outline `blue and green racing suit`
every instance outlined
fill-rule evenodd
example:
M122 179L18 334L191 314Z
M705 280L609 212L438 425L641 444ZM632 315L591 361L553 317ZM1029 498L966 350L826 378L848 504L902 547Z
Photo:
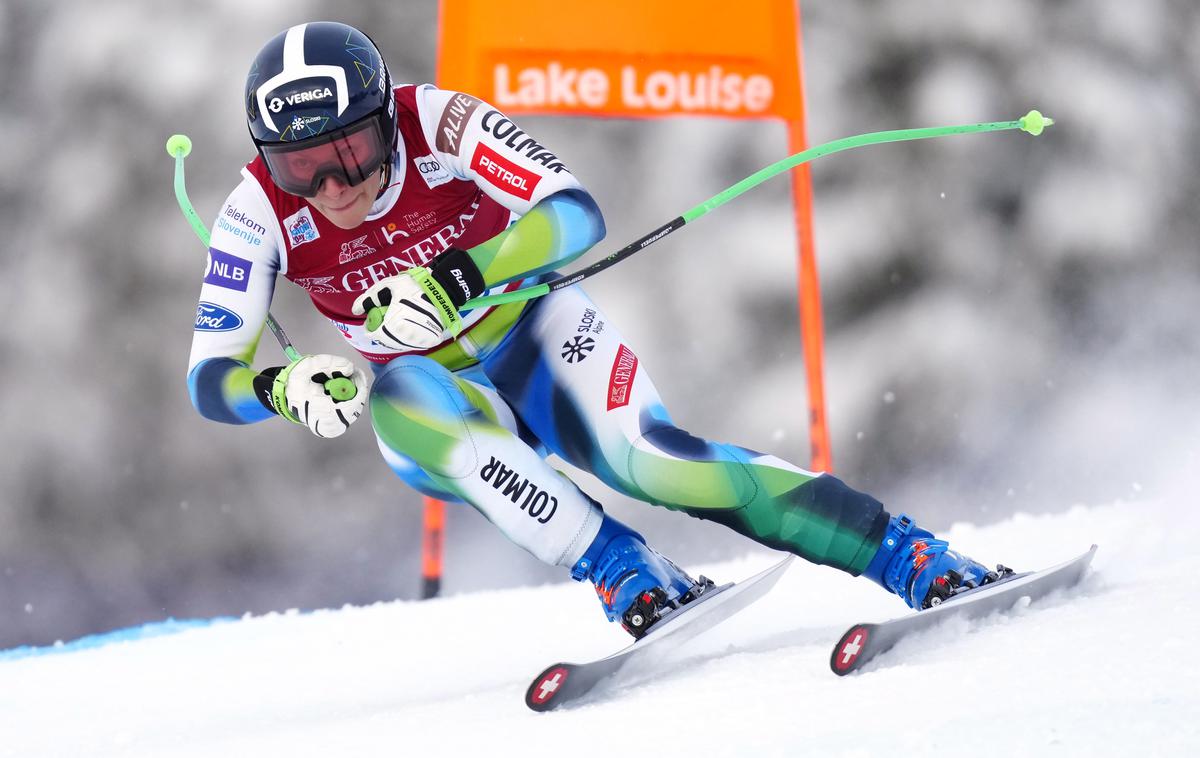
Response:
M572 567L596 535L602 517L598 493L590 496L545 461L550 453L593 474L612 489L636 499L726 525L756 541L856 575L864 571L879 546L890 517L878 501L825 474L805 470L771 455L694 436L674 425L640 353L578 285L529 301L468 311L463 332L424 352L397 352L373 343L349 305L373 283L413 266L427 266L449 248L466 250L492 293L525 286L572 262L602 239L606 228L596 203L559 158L491 105L471 96L426 85L396 87L398 140L389 180L361 227L339 230L307 202L275 188L260 158L250 163L217 217L198 306L188 377L191 400L203 417L232 424L256 423L275 415L255 394L253 362L278 276L306 289L314 305L375 368L368 411L383 459L400 478L420 492L475 507L515 543L547 563Z

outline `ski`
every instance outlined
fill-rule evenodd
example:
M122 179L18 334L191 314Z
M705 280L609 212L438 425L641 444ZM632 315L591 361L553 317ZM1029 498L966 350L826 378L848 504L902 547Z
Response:
M715 626L758 600L773 587L795 556L790 555L764 571L740 582L726 584L710 590L661 621L640 639L607 657L584 663L557 663L548 667L534 679L525 694L526 706L535 711L551 710L577 701L633 660L642 659L656 651L663 651L668 644L676 646Z
M964 592L934 607L880 623L861 623L850 627L834 646L830 659L831 670L837 675L844 676L859 669L874 658L886 652L905 637L926 630L952 618L972 619L1009 610L1023 597L1035 601L1054 591L1070 587L1081 581L1097 549L1095 544L1088 551L1059 565L1039 571L1016 574L997 582Z

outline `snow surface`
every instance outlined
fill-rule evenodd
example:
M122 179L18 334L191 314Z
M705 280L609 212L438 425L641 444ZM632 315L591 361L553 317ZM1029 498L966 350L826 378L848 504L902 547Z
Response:
M654 756L883 755L989 756L1200 755L1200 672L1194 645L1199 618L1193 585L1197 515L1161 504L1122 503L1035 517L1022 515L985 529L961 524L948 531L953 545L987 562L1000 561L1020 569L1048 567L1099 543L1092 573L1076 590L997 618L951 623L908 642L851 677L837 678L827 668L831 646L851 622L889 618L905 611L900 602L870 584L825 568L795 564L773 592L749 610L652 666L627 672L582 707L539 715L525 709L522 694L531 677L554 660L584 660L625 645L624 633L603 621L590 588L571 583L469 594L426 602L401 602L137 630L55 649L0 652L0 756L333 756L470 755ZM722 581L746 576L774 561L774 554L761 550L735 562L695 568Z

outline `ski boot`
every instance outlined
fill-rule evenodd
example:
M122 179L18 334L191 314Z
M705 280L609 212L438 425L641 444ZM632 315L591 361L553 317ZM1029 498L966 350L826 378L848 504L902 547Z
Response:
M915 526L907 515L901 514L891 518L880 548L862 575L876 582L889 591L899 595L912 608L922 610L932 607L962 592L1000 580L1012 574L1012 570L999 564L993 572L981 564L950 549L946 541L937 539L928 531Z
M577 581L589 580L593 583L609 621L620 620L622 627L636 639L640 639L659 621L714 587L714 582L702 576L697 582L666 558L647 546L642 536L606 514L599 531L592 543L572 569L571 576Z

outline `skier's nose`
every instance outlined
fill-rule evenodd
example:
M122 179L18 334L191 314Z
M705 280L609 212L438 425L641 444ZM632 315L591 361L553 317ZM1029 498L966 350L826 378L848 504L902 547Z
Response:
M342 193L349 186L333 175L324 178L319 187L319 192L327 196L336 197Z

